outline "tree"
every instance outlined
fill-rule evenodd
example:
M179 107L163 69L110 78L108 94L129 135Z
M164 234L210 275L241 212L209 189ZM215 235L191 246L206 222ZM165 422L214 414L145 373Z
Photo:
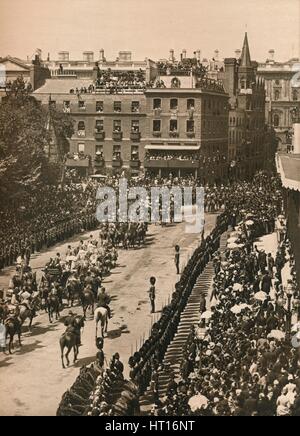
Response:
M0 200L1 204L33 191L46 182L46 174L49 174L49 163L45 151L51 140L51 130L49 126L49 119L51 120L57 141L61 149L59 153L60 157L64 156L67 148L67 138L73 134L72 123L66 114L60 114L53 109L44 108L31 94L31 90L24 82L23 78L19 77L10 87L0 106Z

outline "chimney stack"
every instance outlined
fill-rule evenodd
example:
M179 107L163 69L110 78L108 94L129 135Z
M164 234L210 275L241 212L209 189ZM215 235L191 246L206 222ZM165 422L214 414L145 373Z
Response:
M268 53L269 55L268 61L269 60L274 61L275 54L275 50L274 49L270 49Z
M219 59L219 51L217 48L214 53L214 57L217 62Z
M186 59L187 57L187 50L185 49L183 49L182 54L183 59Z
M99 53L100 54L99 56L99 60L103 62L105 61L105 54L104 49L101 49Z
M200 63L201 61L201 51L199 48L196 53L197 57L197 59Z
M169 61L174 62L175 58L174 53L174 49L170 49L170 52Z
M84 52L83 53L83 60L84 62L88 62L89 63L94 61L94 52L90 51L86 51Z

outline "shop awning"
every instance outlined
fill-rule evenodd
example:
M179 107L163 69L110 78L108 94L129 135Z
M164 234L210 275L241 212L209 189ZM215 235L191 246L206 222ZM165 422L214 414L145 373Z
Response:
M300 193L300 155L290 154L278 154L276 161L277 165L277 169L281 177L283 185L286 188L299 191Z
M179 145L146 145L145 148L147 150L169 151L196 151L200 150L200 145L195 146Z

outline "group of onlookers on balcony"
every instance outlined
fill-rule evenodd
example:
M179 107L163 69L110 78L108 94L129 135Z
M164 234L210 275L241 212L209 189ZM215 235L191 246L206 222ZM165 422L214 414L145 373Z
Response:
M141 70L137 71L126 71L128 72L113 71L110 69L103 71L102 72L98 66L97 78L95 84L95 90L104 90L110 94L122 93L123 91L130 90L135 90L142 91L146 89L146 80L145 73Z

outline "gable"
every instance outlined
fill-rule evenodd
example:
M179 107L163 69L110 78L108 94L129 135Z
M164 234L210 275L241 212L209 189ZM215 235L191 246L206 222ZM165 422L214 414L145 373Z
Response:
M22 65L17 63L10 60L2 60L4 61L0 61L0 65L4 66L7 72L28 72L29 68L29 67L25 65L23 67Z

